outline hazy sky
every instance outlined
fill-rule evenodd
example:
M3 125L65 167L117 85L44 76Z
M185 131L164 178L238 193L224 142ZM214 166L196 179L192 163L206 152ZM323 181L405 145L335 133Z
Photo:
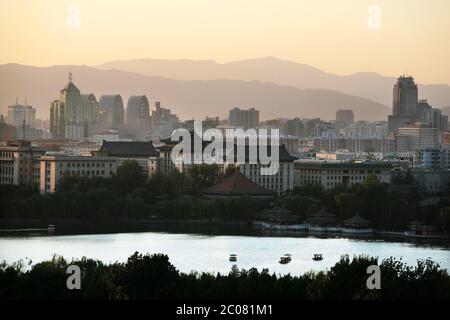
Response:
M219 62L271 56L312 65L332 73L345 74L362 71L372 71L395 76L401 73L410 73L421 83L450 83L450 0L204 0L0 0L0 63L17 63L42 66L60 64L97 64L116 59L145 58L178 59L182 58L215 60ZM370 5L378 5L381 19L377 22L377 9L367 11ZM76 17L79 8L79 22Z

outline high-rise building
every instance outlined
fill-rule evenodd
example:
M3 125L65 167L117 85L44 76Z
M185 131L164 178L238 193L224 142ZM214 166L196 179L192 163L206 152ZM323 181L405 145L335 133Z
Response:
M80 91L72 81L72 74L69 72L69 82L60 92L59 100L55 100L51 102L50 113L50 132L53 138L72 138L66 134L73 132L73 128L78 127L82 127L82 129L77 128L77 131L82 131L84 138L87 134L89 125L98 122L98 104L94 94L81 94ZM70 126L70 128L66 128L66 126Z
M242 110L238 108L234 108L230 110L229 115L229 120L230 124L234 126L241 127L246 130L250 128L257 128L259 125L259 110L257 110L253 108L251 108L247 110Z
M36 109L26 103L23 105L19 104L16 98L16 104L8 106L8 111L6 119L6 123L16 127L22 126L24 122L31 127L34 128L35 124L36 116Z
M147 140L149 136L150 112L149 103L147 98L144 94L143 96L130 96L128 100L126 112L126 124L130 132L134 135L137 140Z
M354 121L354 115L353 110L349 110L339 109L336 113L336 121L339 122L340 122L346 126L347 126L353 123Z
M443 133L448 129L448 117L442 114L441 109L432 108L426 99L418 100L418 89L412 77L402 76L398 78L397 82L394 86L393 93L393 115L388 116L388 129L390 134L394 134L397 133L400 127L407 127L417 122L420 122L432 128L436 128L437 130L438 142L441 142Z
M170 138L172 132L180 126L179 118L174 114L172 114L170 109L162 108L159 102L155 102L155 110L151 111L150 124L151 129L150 134L150 139L154 141L161 141L159 140Z
M115 95L101 95L99 102L99 122L108 126L109 127L105 129L119 129L123 128L124 124L124 109L122 97L117 94Z
M400 76L394 86L393 91L393 116L412 116L416 117L417 115L418 93L418 89L412 77Z
M430 148L438 148L438 133L437 129L425 124L421 123L417 123L412 125L406 125L399 128L396 136L397 148L397 152L414 152L421 149Z
M398 78L393 90L393 114L388 117L388 129L390 133L395 133L401 127L407 124L411 124L419 120L418 99L418 89L412 77L408 77L403 75Z

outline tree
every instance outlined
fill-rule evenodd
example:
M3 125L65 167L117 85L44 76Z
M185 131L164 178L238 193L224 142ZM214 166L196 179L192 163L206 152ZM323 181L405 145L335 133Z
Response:
M192 165L187 172L188 184L189 185L188 189L191 194L195 194L202 189L213 185L219 182L223 179L223 174L220 166L216 164L203 164L197 165Z
M114 176L113 180L115 185L118 190L122 190L126 192L129 192L137 188L143 187L146 181L146 178L139 164L136 160L125 160L122 164L117 170L117 174Z
M441 209L439 215L439 220L441 223L445 231L450 235L450 207L445 207Z

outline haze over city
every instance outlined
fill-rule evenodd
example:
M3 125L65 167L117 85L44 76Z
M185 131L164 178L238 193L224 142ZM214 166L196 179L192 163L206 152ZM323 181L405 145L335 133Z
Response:
M450 83L450 46L450 20L442 13L450 11L450 2L446 0L425 1L417 0L379 0L375 1L359 0L282 1L260 0L242 1L234 0L192 1L174 0L131 1L83 0L64 1L54 0L18 0L0 2L0 37L1 41L0 64L11 63L40 66L61 65L97 65L112 60L144 58L214 60L220 63L269 56L311 65L331 73L342 75L368 71L394 76L404 73L412 74L423 83ZM374 4L379 10L380 23L371 27L367 24L369 15L379 13L370 9Z
M304 314L306 301L325 300L326 308L312 303L312 314L334 317L337 309L329 307L330 300L450 300L450 0L0 0L0 300L165 300L145 302L145 313L207 318L220 313L220 318L259 315ZM29 308L34 314L60 315L49 305L43 311ZM362 318L363 312L349 312Z

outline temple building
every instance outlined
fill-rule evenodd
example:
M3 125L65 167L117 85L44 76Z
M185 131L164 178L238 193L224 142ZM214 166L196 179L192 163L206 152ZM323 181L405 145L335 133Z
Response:
M265 200L273 198L276 194L274 192L260 186L245 176L237 169L231 176L227 178L223 181L211 187L205 189L201 192L205 197L214 198L233 198L248 197L254 199Z

